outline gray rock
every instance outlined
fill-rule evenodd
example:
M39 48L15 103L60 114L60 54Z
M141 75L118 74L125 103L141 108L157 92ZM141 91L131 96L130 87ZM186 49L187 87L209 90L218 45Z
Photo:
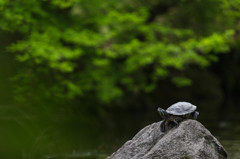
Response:
M227 159L227 154L223 147L219 142L202 124L195 120L187 120L182 122L179 126L168 131L164 133L160 131L160 127L161 121L147 126L137 133L132 139L128 141L119 149L106 159Z

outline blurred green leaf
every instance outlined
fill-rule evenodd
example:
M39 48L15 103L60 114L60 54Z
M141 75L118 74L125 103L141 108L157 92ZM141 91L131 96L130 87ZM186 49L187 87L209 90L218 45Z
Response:
M30 0L20 1L0 0L0 28L3 32L16 34L16 40L8 45L8 52L14 52L18 61L23 63L24 67L15 78L20 83L17 92L20 99L27 98L30 94L32 98L41 99L55 98L63 100L80 98L89 101L89 96L102 104L121 99L125 92L136 94L142 91L149 93L153 91L161 80L169 78L178 87L191 85L191 80L183 74L190 66L206 67L218 60L218 54L229 52L230 48L236 45L236 36L239 31L239 21L240 15L239 2L235 0L177 1L144 1L130 0L126 1L98 0L71 0L67 1L63 0L42 1Z

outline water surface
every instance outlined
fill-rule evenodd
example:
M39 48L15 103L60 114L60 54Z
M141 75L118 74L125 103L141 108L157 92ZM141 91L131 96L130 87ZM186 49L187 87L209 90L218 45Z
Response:
M19 109L15 106L5 105L1 105L0 110L1 114L0 119L0 148L0 158L9 159L14 159L18 158L27 159L80 159L84 158L95 159L100 159L105 158L120 147L123 143L130 139L141 129L145 126L154 122L161 120L155 110L144 112L137 112L133 111L129 112L114 112L110 117L103 120L99 124L93 123L88 123L82 124L78 118L73 118L67 115L58 116L54 115L43 118L39 118L30 115ZM226 149L230 158L235 159L240 158L240 126L239 124L240 118L232 111L221 120L221 113L219 116L215 113L208 110L201 109L199 118L198 120L204 124L221 143Z

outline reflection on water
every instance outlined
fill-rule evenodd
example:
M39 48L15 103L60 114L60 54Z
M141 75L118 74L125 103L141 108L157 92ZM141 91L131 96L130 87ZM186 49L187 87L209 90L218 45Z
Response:
M147 112L114 112L111 118L103 121L99 127L93 124L82 124L76 119L69 118L68 116L63 116L60 118L54 118L50 116L43 119L35 118L26 114L15 107L11 106L1 106L0 123L1 127L0 134L0 158L9 159L14 159L18 158L27 159L86 159L101 159L105 158L120 147L123 143L130 139L141 129L145 126L154 122L161 120L157 113L155 110ZM198 120L201 122L216 136L226 149L231 159L235 159L240 158L240 127L239 123L240 119L238 116L231 115L224 117L224 121L219 121L219 117L208 110L200 110L200 115Z

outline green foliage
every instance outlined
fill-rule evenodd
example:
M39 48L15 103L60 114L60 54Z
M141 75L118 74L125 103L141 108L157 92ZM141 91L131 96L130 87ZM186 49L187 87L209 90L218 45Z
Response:
M0 0L0 19L1 29L6 32L12 32L20 35L16 42L8 46L8 50L15 53L18 61L22 62L25 67L15 78L21 84L16 91L25 98L29 96L37 100L48 99L72 99L76 98L94 100L105 103L118 99L127 91L132 93L147 92L153 91L160 79L171 78L172 82L181 87L191 84L191 80L184 76L184 71L189 67L194 66L207 67L212 62L217 60L218 53L227 53L233 43L233 36L237 30L238 20L240 14L238 1L218 0L196 1L182 0L178 1L132 0L125 1L99 0L90 0L86 1L80 0L54 0L50 1L42 0L13 0ZM20 95L18 99L24 99Z

